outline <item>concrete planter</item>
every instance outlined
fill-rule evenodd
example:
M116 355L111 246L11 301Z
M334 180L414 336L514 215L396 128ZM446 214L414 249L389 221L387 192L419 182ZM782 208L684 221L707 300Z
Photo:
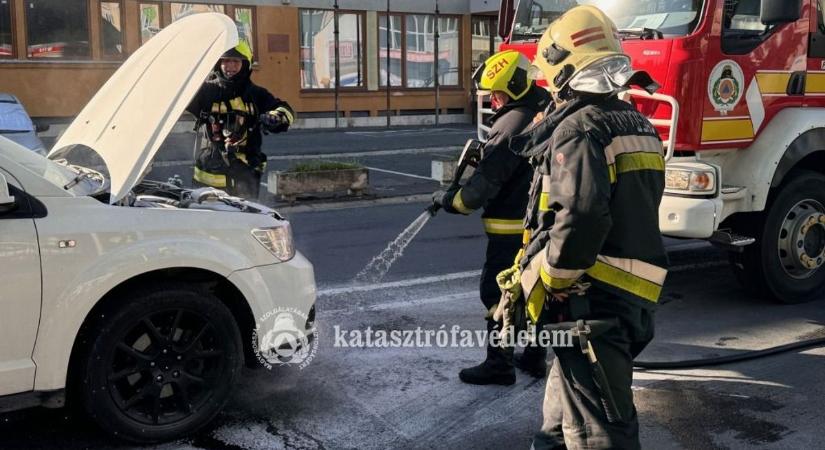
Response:
M269 172L268 177L268 191L286 201L293 201L300 197L310 197L344 195L351 195L360 196L369 185L369 171L365 168L342 169L294 172Z
M453 156L436 155L436 159L431 160L431 178L436 181L440 182L444 186L448 185L452 182L458 167L458 163ZM464 182L473 174L474 170L472 167L467 167L464 172L461 181Z

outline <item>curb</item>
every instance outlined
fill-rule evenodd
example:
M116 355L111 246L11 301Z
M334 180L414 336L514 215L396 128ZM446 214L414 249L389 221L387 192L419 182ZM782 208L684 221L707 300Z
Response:
M412 195L389 197L367 200L360 200L329 202L324 202L311 204L291 206L272 206L277 212L287 214L291 213L318 212L359 208L375 206L398 205L412 203L423 203L431 201L431 194L417 194Z
M338 119L338 129L361 128L378 128L386 126L386 117L346 117ZM428 126L435 126L435 115L410 115L408 116L391 116L391 127ZM290 128L294 130L311 129L336 129L335 118L298 118ZM472 124L472 116L468 114L441 114L439 118L439 125ZM55 138L65 131L71 121L64 123L52 123L47 131L38 134L38 137ZM169 134L193 132L195 121L186 119L178 121L173 127Z

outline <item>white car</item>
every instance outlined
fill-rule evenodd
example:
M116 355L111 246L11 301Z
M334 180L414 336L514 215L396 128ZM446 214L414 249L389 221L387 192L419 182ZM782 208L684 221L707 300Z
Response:
M267 331L280 310L296 311L305 329L312 329L316 291L312 265L294 249L289 223L271 209L210 189L188 190L166 183L141 181L156 151L221 54L238 43L234 22L222 14L197 14L171 24L132 55L93 98L57 142L47 158L0 136L0 412L35 405L56 407L78 401L104 429L120 437L140 442L162 441L188 434L214 418L226 401L244 363L256 364L257 327ZM95 154L106 167L85 167L65 161L82 154Z

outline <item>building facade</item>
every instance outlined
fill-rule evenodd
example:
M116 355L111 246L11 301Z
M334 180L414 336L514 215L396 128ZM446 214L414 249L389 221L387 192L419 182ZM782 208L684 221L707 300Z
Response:
M474 102L470 76L475 66L494 49L498 0L437 0L424 0L201 0L184 2L129 0L0 0L0 91L17 94L33 117L74 117L124 59L165 26L189 14L210 11L224 13L236 21L242 39L248 40L255 54L254 80L291 104L304 117L346 117L356 117L434 113L437 102L440 114L470 113Z

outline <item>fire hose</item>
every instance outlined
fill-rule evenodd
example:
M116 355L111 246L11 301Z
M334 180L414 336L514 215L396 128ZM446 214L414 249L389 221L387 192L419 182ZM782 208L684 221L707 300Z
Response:
M825 337L820 337L786 344L759 350L744 351L734 354L716 357L703 358L687 360L673 361L634 361L634 368L657 370L671 370L713 366L745 361L775 355L805 348L821 346L825 345Z

